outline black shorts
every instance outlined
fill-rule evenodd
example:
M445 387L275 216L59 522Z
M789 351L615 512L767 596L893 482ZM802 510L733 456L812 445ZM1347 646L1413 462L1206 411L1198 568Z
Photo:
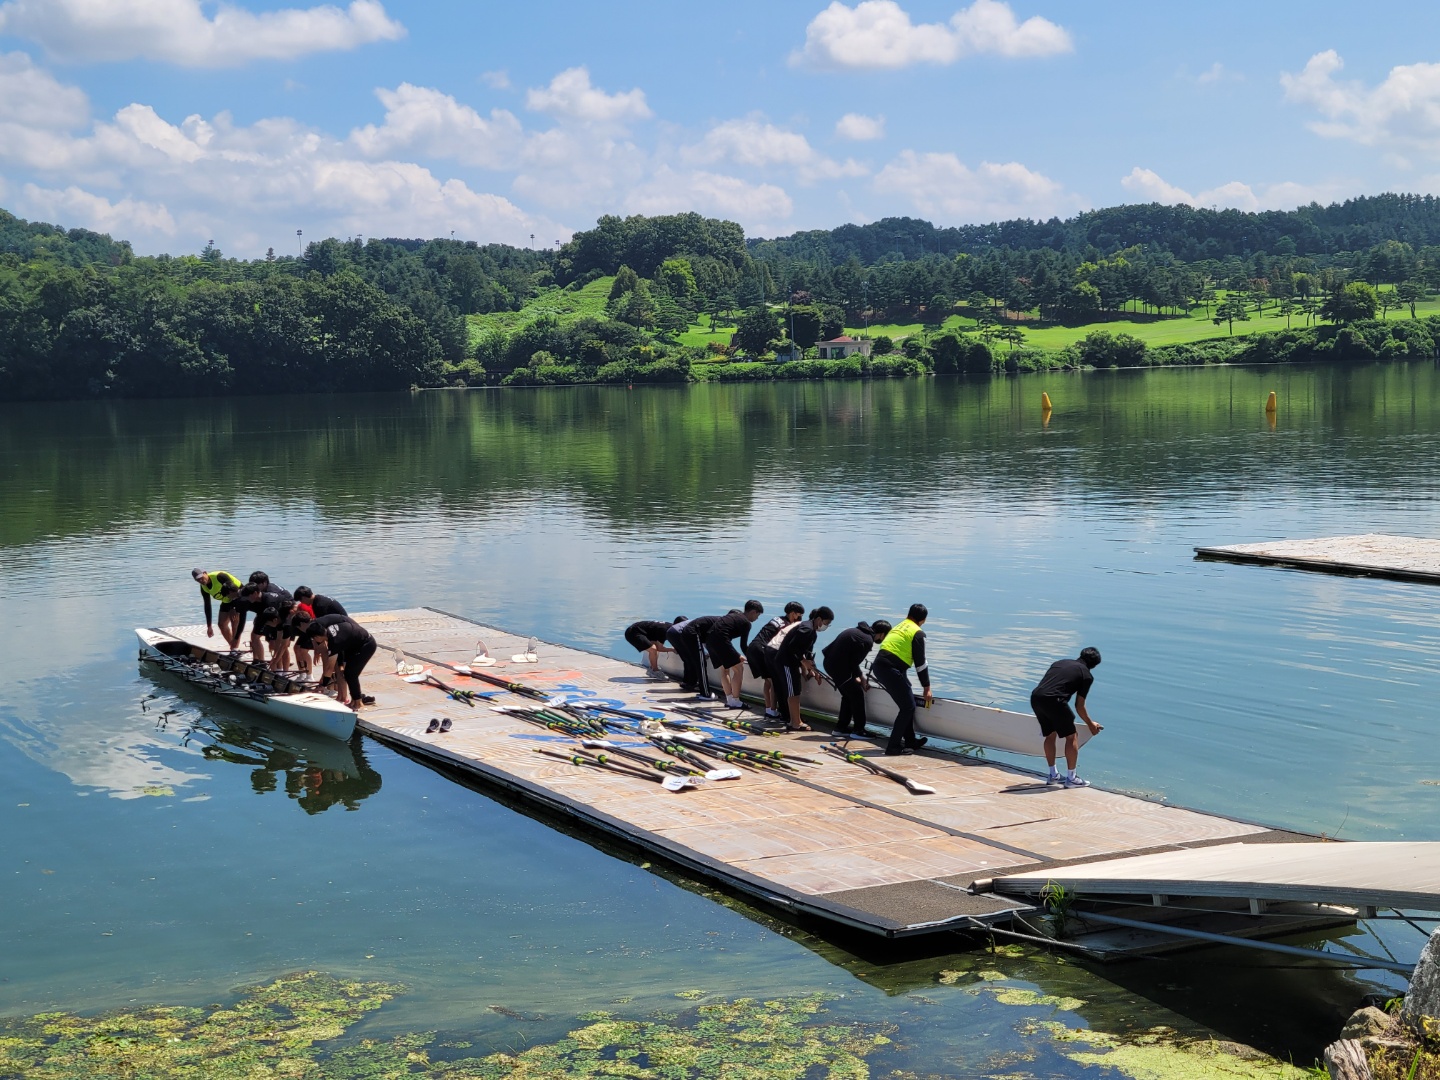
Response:
M1063 738L1067 738L1076 734L1075 715L1066 700L1031 695L1031 707L1040 725L1042 733L1047 736L1053 734Z
M242 606L238 600L227 602L222 601L219 606L219 613L222 615L233 613L240 609Z
M756 678L764 680L770 677L765 661L764 652L764 647L752 642L745 650L745 656L751 675Z
M627 643L640 652L648 651L652 645L657 643L648 638L637 626L632 625L626 629L624 637Z
M742 658L730 639L711 637L705 642L711 659L716 667L723 669L742 663Z
M289 636L284 634L283 627L279 625L259 626L257 625L252 632L273 643L283 636Z

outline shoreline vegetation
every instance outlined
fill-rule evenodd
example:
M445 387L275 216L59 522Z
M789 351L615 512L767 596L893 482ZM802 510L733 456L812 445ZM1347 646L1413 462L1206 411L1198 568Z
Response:
M1385 195L1259 214L1159 206L1122 206L1044 222L1016 221L948 229L905 217L770 240L746 238L739 224L689 214L602 219L553 252L453 240L329 239L309 244L300 255L237 261L209 245L199 255L136 256L128 243L98 233L24 221L0 210L0 400L57 400L365 391L417 388L898 378L931 375L1228 364L1355 363L1436 358L1440 349L1440 198Z

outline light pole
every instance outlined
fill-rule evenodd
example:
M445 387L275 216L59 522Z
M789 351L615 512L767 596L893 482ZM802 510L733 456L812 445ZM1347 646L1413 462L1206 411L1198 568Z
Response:
M864 337L868 340L868 283L862 280L862 313L864 320Z
M299 256L303 258L304 249L303 246L303 231L297 228L296 232L297 240L297 244L299 248Z

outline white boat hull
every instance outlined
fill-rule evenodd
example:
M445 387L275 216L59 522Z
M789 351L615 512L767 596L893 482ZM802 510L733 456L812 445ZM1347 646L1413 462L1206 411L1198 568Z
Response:
M916 725L919 734L954 743L1028 756L1044 757L1043 738L1036 718L1031 714L972 704L958 699L935 697L930 708L917 708ZM807 680L801 693L801 708L805 713L831 719L838 715L841 697L829 682ZM873 683L866 697L867 725L872 728L890 728L897 714L897 706L884 689ZM743 683L744 697L753 701L763 701L763 684L750 673L747 663ZM673 652L660 654L660 666L666 674L678 679L684 669L680 657ZM709 661L711 689L718 694L720 685L718 669ZM1081 723L1076 729L1082 746L1091 736L1087 728Z
M140 643L140 658L222 698L286 723L338 740L348 740L354 732L356 717L354 711L323 694L305 690L278 693L274 688L246 680L246 670L254 670L246 663L153 629L137 628L135 632ZM226 676L213 674L207 668L212 665L234 671L238 683L231 685Z

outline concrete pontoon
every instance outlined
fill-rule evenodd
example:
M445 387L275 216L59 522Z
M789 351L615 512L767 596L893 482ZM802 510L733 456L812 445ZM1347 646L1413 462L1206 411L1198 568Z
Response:
M474 672L551 697L673 718L674 683L652 681L637 664L519 636L430 608L356 614L382 645L364 680L378 704L359 713L361 731L443 771L561 815L776 911L895 938L983 928L1028 935L1042 932L1040 891L1047 880L1073 882L1074 891L1106 899L1100 881L1145 896L1110 914L1154 924L1172 923L1235 937L1264 937L1352 924L1370 905L1415 904L1416 896L1367 891L1364 876L1390 859L1417 858L1432 867L1440 845L1345 845L1103 789L1050 787L1039 773L992 758L927 750L885 762L936 791L922 796L824 750L831 737L823 732L759 736L726 729L724 709L692 721L706 736L736 746L810 758L790 772L762 768L676 794L627 774L578 766L536 753L537 749L569 751L578 743L496 709L536 702L459 672L483 648L494 660ZM1336 889L1296 897L1241 887L1255 872L1207 875L1199 869L1244 857L1261 867L1310 852ZM1102 958L1195 944L1173 935L1104 928L1064 943ZM397 662L422 663L449 685L486 696L466 705L431 684L409 682L395 673ZM1127 861L1156 867L1168 859L1197 868L1164 880L1112 874ZM610 735L621 746L654 749L638 732ZM203 626L166 630L174 637L202 644ZM881 751L874 743L850 741L849 749L871 757ZM1356 849L1354 874L1339 872L1348 848ZM450 731L427 733L431 719L450 719ZM1252 895L1268 903L1261 915L1252 910ZM1399 882L1405 871L1396 861L1390 877Z
M1279 540L1247 544L1196 547L1195 551L1199 559L1258 564L1355 576L1369 576L1427 583L1440 583L1440 540L1379 534L1358 535L1296 540Z

